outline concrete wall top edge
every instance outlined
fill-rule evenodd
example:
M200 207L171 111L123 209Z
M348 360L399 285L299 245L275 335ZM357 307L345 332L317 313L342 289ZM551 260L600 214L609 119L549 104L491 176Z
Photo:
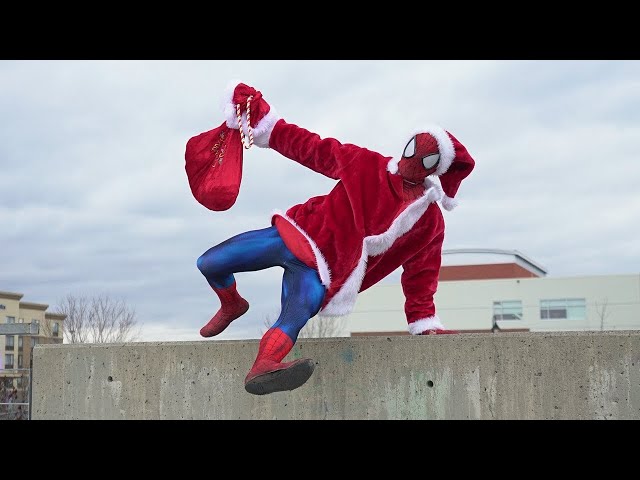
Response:
M347 339L354 342L380 342L392 340L397 341L421 341L426 338L437 341L442 338L469 338L473 337L484 338L491 335L498 337L511 337L544 338L569 336L576 337L609 336L632 337L640 337L640 330L613 330L609 331L566 331L544 332L501 332L496 334L486 333L464 333L453 335L423 337L410 335L390 336L384 335L345 337L313 338L298 339L297 344L306 343L341 342ZM244 340L189 341L161 342L141 342L101 344L82 343L76 344L39 344L34 347L34 352L45 349L96 348L111 348L136 346L143 347L153 347L187 345L224 344L259 343L259 339L248 339Z

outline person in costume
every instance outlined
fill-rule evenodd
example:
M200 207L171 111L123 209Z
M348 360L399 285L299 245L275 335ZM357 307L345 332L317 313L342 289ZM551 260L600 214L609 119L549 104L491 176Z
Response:
M277 266L284 268L280 316L260 340L257 356L245 379L245 391L259 395L298 388L311 377L315 363L310 359L282 362L297 340L300 331L313 316L344 316L352 311L357 295L402 266L401 283L405 299L404 309L410 334L417 335L457 333L446 329L437 315L433 297L437 291L445 223L439 203L448 211L457 205L455 197L461 183L473 170L475 162L465 147L450 133L435 124L416 130L399 149L403 153L394 158L351 144L344 144L333 138L324 138L281 118L258 90L239 82L230 91L224 111L227 127L239 129L259 147L270 148L312 170L338 182L328 194L314 197L285 211L274 211L269 227L239 234L209 249L198 258L196 265L220 300L220 309L199 333L206 338L218 335L249 309L249 304L238 291L234 273L260 270ZM250 112L246 110L247 99L251 102ZM440 185L430 178L438 175Z

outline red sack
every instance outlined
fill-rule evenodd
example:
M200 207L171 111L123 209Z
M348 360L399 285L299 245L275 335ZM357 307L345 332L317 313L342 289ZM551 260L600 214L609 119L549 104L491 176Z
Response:
M218 211L228 210L235 203L238 196L242 177L243 155L243 146L240 135L240 130L228 128L225 121L218 127L193 137L187 142L185 156L185 168L192 194L200 204L211 210Z
M233 90L229 105L232 111L226 112L231 116L222 124L216 128L193 137L187 142L185 156L185 168L192 193L198 202L210 210L219 211L228 210L236 202L242 178L243 156L243 149L250 149L253 144L253 129L270 112L270 107L260 92L245 84L239 83ZM234 115L238 125L238 129L229 128L226 123L232 119ZM243 133L246 127L248 134Z

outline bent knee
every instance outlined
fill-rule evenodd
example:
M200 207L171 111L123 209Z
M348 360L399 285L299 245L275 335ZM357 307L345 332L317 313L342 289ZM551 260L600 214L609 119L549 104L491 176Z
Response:
M204 274L208 272L210 272L211 267L211 263L208 259L207 255L203 253L197 260L196 264L199 271Z

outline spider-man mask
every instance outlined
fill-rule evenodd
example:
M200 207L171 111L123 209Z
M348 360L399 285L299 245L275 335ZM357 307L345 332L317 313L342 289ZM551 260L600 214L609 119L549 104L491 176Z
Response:
M405 147L403 154L398 164L398 172L404 179L414 183L422 183L426 177L434 173L438 166L440 159L440 155L436 139L430 133L419 133L412 138Z

